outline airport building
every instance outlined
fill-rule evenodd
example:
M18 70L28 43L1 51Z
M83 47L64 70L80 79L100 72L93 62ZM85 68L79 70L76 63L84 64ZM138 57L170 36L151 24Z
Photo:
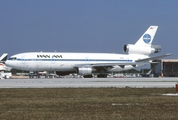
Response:
M151 63L152 75L153 73L155 77L161 77L159 76L164 77L177 77L178 75L178 59L164 59L160 60L153 61L158 63L152 64Z

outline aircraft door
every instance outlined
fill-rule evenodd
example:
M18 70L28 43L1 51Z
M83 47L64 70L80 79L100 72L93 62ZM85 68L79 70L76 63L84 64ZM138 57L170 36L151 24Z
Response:
M21 63L21 67L26 69L26 70L30 68L28 68L28 64L26 64L26 61L25 56L22 56Z
M55 64L55 59L53 57L51 60L52 65L53 64Z
M21 59L23 65L24 63L25 65L25 58L26 57L22 56L22 61Z
M85 57L85 63L89 63L89 57Z

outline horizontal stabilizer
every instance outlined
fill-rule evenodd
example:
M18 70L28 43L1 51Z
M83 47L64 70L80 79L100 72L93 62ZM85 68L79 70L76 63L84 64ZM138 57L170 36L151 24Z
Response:
M159 59L165 57L173 55L171 54L173 53L168 53L168 54L157 56L143 59L137 60L134 62L147 62L147 61Z

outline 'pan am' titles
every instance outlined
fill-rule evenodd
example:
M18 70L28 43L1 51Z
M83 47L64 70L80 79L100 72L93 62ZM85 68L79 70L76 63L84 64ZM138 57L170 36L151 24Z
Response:
M37 58L62 58L62 55L37 55Z

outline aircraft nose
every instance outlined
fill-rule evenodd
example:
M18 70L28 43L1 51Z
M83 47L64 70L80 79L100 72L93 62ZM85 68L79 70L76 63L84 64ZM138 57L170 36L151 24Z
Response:
M5 63L6 66L10 66L10 64L9 60L6 60Z
M7 61L6 59L5 64L8 65L8 60Z

